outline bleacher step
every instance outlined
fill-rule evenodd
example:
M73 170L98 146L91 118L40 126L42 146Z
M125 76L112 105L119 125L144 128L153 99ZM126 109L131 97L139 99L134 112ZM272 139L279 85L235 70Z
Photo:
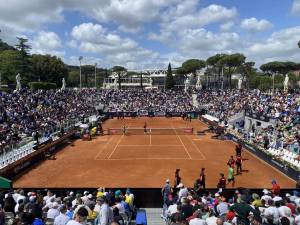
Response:
M147 216L147 225L164 225L165 223L163 219L161 217L162 212L162 208L145 208Z

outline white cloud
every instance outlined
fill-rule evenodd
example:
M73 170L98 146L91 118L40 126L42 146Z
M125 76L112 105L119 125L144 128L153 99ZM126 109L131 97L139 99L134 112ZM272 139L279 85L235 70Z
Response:
M73 40L70 41L71 45L75 46L76 42L80 51L85 53L94 54L99 54L103 57L103 61L108 65L108 61L114 65L119 64L123 65L127 67L133 67L144 61L152 62L158 58L159 54L150 50L140 47L137 42L129 38L122 37L114 33L110 33L104 28L98 24L88 23L84 23L74 27L71 33Z
M242 28L251 32L258 32L267 30L271 28L272 28L273 24L269 22L270 21L264 19L260 20L255 19L257 18L251 17L253 18L244 19L241 23L241 28Z
M234 27L235 23L232 21L230 21L226 23L220 25L220 30L223 32L228 32L229 31Z
M221 22L226 23L231 21L235 19L237 15L237 11L234 7L230 9L219 5L212 4L204 8L197 10L197 4L198 4L196 0L185 0L172 7L162 14L162 21L160 24L160 33L153 33L153 32L148 35L148 39L153 40L160 41L166 44L174 43L174 41L177 41L177 35L181 33L186 29L198 29L207 25Z
M62 43L60 38L56 33L52 32L40 31L37 36L34 37L32 41L32 53L39 54L47 54L56 55L61 57L62 56L66 53L63 51L57 50L60 49L62 47Z
M300 57L300 52L297 44L299 40L300 34L300 26L296 27L292 27L275 32L265 41L251 44L246 50L246 54L260 63L263 63L268 61L277 60L285 60L294 61L298 62Z
M188 14L180 14L177 10L173 12L168 12L162 16L163 20L161 26L163 31L167 30L170 31L176 31L180 32L180 29L185 28L197 28L205 26L214 23L228 21L234 19L237 15L237 10L234 8L229 9L225 7L218 5L213 4L201 9L197 11L192 12ZM181 2L176 8L180 8ZM189 9L192 10L194 9Z
M220 52L229 53L236 51L241 47L242 43L240 37L237 33L214 33L207 30L203 28L201 29L192 29L186 30L182 32L180 41L179 48L184 54L189 54L200 55L205 58L212 54Z
M300 0L294 0L292 7L292 13L295 14L300 13Z
M133 32L139 30L144 23L149 22L155 20L159 17L161 9L179 0L159 0L161 1L153 0L132 0L128 1L118 0L111 0L93 7L93 8L90 12L94 18L100 22L110 22L112 21L118 24L120 24L120 28L124 31L128 31Z

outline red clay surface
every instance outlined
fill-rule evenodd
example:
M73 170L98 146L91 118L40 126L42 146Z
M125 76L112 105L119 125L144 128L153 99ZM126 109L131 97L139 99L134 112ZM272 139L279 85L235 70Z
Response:
M207 178L206 184L208 188L215 188L218 181L220 172L227 174L227 162L230 156L235 154L235 144L230 141L223 141L211 139L211 133L204 136L188 135L143 135L109 135L98 137L90 141L77 140L72 145L68 146L56 154L56 160L49 160L45 161L13 182L14 188L95 188L102 186L107 187L156 188L161 187L166 179L173 179L176 168L180 168L184 184L191 187L198 176L201 168L205 166ZM243 174L236 176L236 182L235 187L262 188L270 188L272 179L276 179L282 188L294 188L296 183L280 172L244 150L243 155ZM111 128L120 128L125 124L130 128L142 128L146 120L148 128L173 128L192 127L196 130L202 130L208 127L197 120L190 122L184 121L180 118L138 118L121 120L114 119L104 122L104 129Z

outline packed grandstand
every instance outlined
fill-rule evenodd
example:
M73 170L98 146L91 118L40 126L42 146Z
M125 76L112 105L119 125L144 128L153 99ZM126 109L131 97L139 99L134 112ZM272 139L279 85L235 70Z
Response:
M300 27L287 27L298 23L296 16L300 13L300 0L286 1L236 1L231 7L229 3L193 0L153 0L59 1L13 0L0 3L0 225L250 225L300 225L300 84L299 41Z

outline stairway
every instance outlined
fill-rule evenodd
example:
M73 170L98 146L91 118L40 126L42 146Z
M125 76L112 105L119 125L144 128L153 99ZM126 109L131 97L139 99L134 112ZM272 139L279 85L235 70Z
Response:
M161 217L162 212L162 208L145 208L147 215L147 225L164 225L165 223L165 222Z

